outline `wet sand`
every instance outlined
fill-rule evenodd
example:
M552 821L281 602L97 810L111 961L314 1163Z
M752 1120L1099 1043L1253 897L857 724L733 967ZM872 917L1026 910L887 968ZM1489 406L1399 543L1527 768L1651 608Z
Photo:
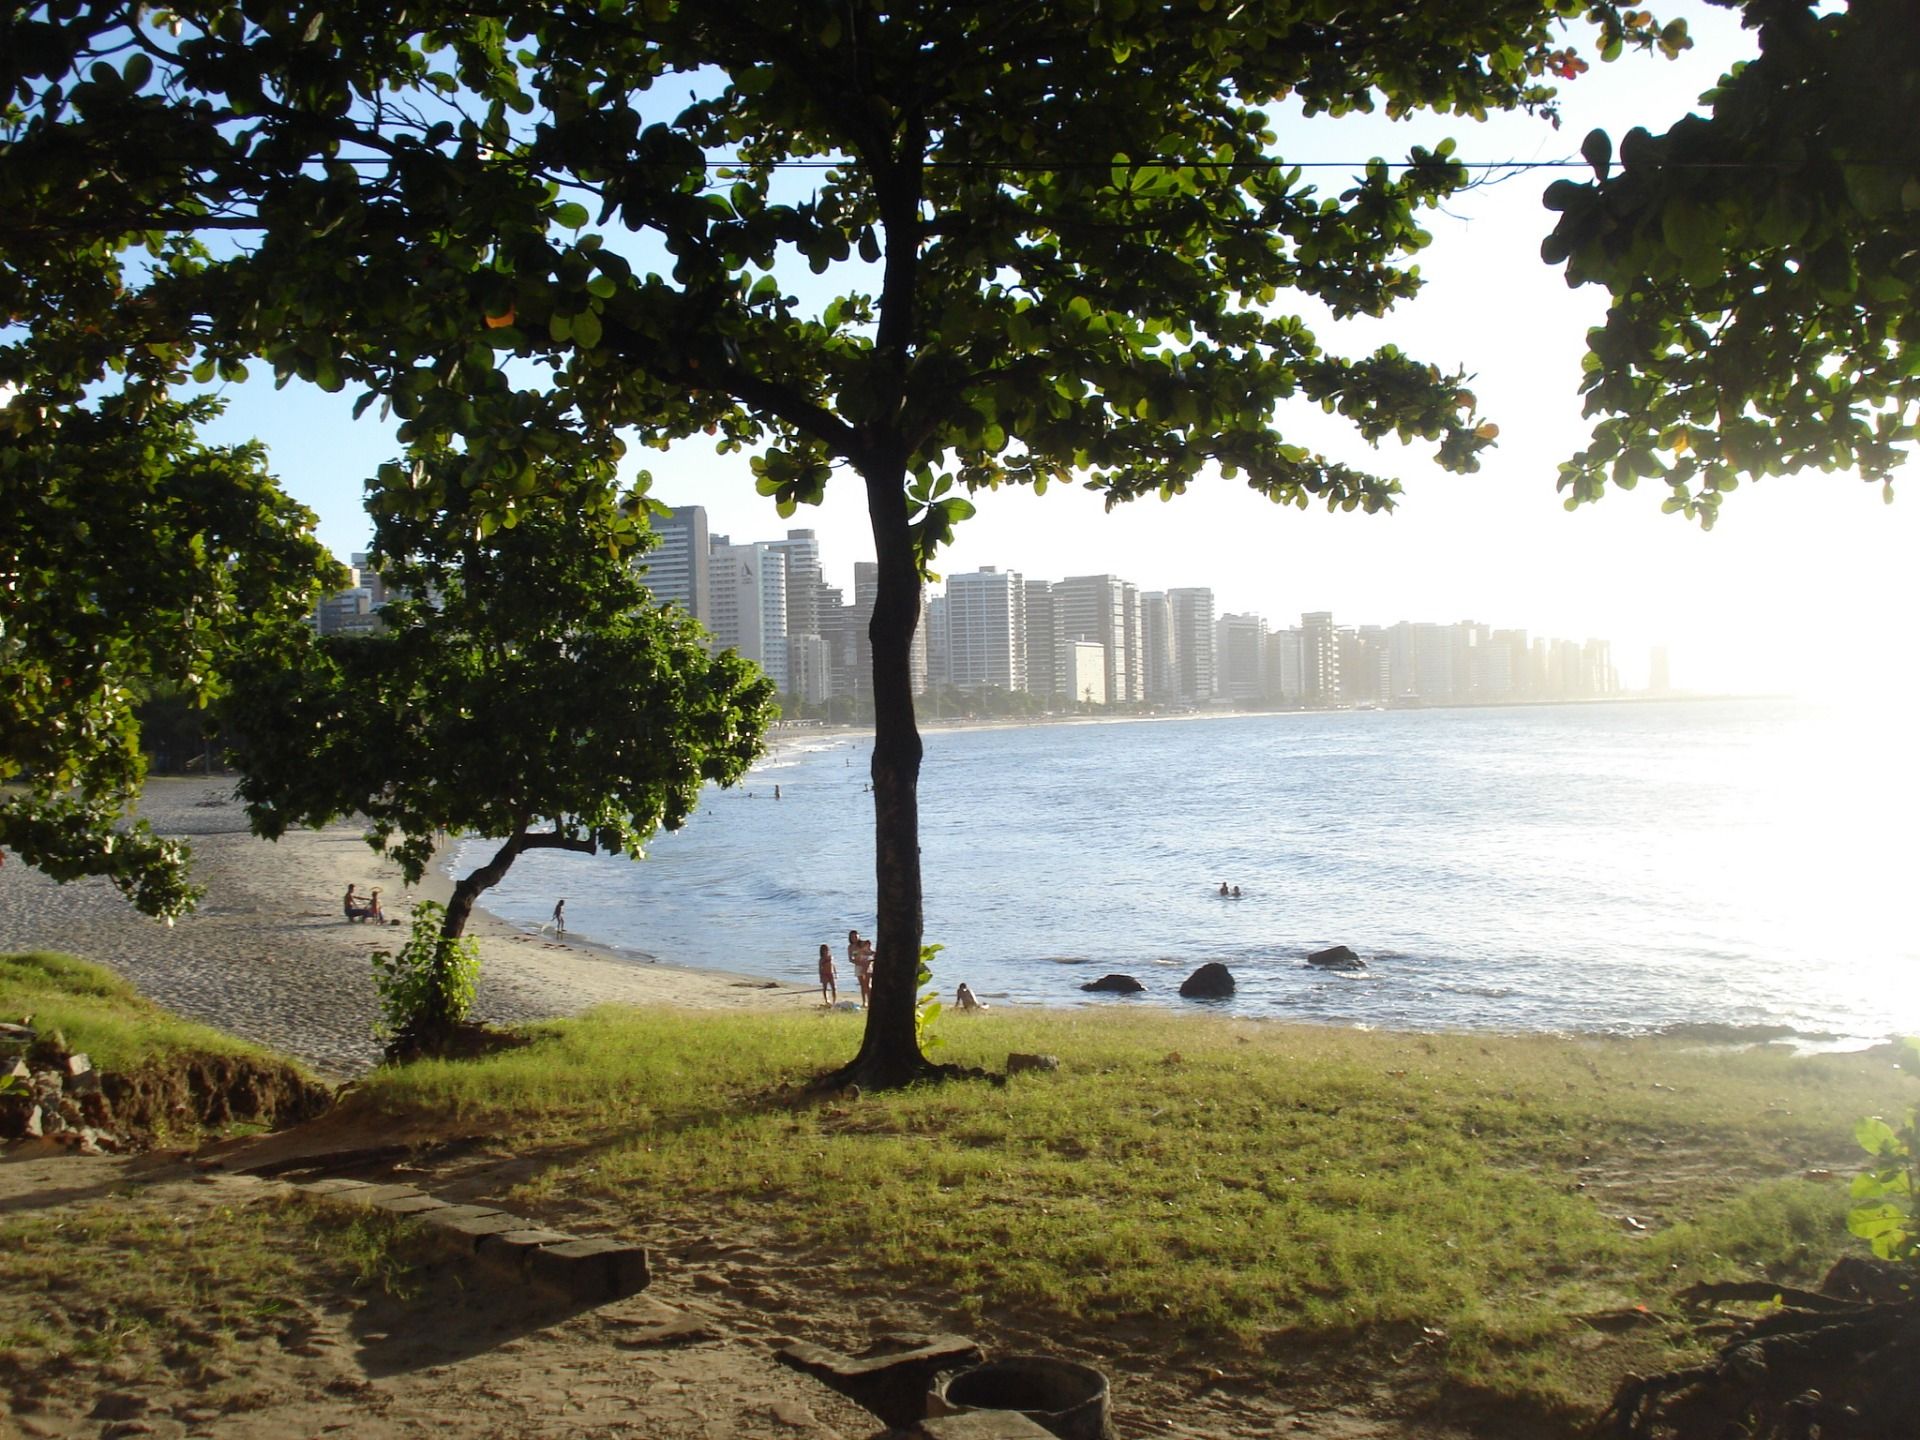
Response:
M373 854L355 823L293 833L272 844L251 835L229 779L157 779L148 784L141 811L161 834L184 837L193 849L195 878L208 892L197 911L170 928L140 915L103 878L58 885L15 861L0 867L0 951L58 950L105 965L130 979L142 992L175 1012L297 1057L330 1077L347 1078L377 1064L381 1050L371 1031L378 1011L369 958L373 950L398 948L415 902L448 899L452 883L432 870L417 887L405 887L395 867ZM722 1009L787 1007L801 1002L813 989L748 977L624 959L568 936L530 935L477 909L467 929L479 942L482 961L475 1018L503 1024L575 1013L606 1003ZM404 924L382 928L344 920L341 899L348 883L381 887L384 912Z

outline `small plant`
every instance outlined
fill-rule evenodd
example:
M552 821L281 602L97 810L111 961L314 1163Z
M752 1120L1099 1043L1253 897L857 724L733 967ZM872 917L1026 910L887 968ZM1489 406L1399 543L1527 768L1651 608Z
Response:
M477 945L470 937L450 938L439 933L445 907L429 900L416 905L408 939L397 954L376 950L372 957L375 985L383 1013L375 1028L376 1036L391 1041L417 1041L448 1034L467 1017L474 1002L479 961Z
M1877 1162L1853 1181L1850 1194L1857 1203L1848 1216L1849 1231L1869 1242L1875 1255L1883 1260L1920 1262L1920 1148L1920 1105L1909 1111L1905 1125L1897 1127L1878 1116L1862 1119L1855 1127L1855 1137ZM1910 1065L1920 1071L1920 1039L1906 1041Z
M922 1052L936 1047L942 1043L942 1038L931 1034L931 1026L943 1009L932 986L932 958L945 947L935 943L921 946L916 979L916 998L914 1016L916 1042Z

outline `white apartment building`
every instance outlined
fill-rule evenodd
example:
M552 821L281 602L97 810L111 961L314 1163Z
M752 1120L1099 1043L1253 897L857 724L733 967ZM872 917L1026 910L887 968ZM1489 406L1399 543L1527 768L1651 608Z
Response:
M721 648L732 648L755 662L784 689L789 679L786 612L786 554L768 543L730 544L726 535L713 537L710 561L710 586L713 614L708 624Z
M993 567L983 567L977 572L948 576L943 614L945 634L945 663L948 682L960 689L995 687L1010 691L1027 690L1027 623L1023 577L1017 572L1002 572Z

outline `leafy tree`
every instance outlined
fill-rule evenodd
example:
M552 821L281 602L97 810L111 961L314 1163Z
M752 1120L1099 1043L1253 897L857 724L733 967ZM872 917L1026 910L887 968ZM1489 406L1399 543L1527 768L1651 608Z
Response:
M480 538L455 523L383 520L378 539L385 577L412 592L384 609L385 630L365 637L278 637L243 656L223 710L239 737L229 749L243 776L238 788L256 832L268 837L358 814L368 817L368 844L393 858L410 884L417 881L444 835L465 832L503 840L491 858L457 881L439 931L446 942L460 938L478 897L530 849L640 856L658 828L677 829L695 808L703 782L733 783L753 762L772 712L772 682L732 651L708 655L700 627L679 610L652 605L617 545L551 514Z
M1599 417L1591 444L1561 469L1569 507L1648 477L1672 487L1665 507L1710 525L1740 477L1853 469L1892 498L1892 474L1910 451L1920 416L1920 128L1920 21L1910 0L1852 0L1839 10L1798 0L1747 0L1743 19L1758 34L1759 56L1733 69L1704 99L1708 114L1687 116L1661 136L1634 129L1618 145L1596 130L1582 147L1598 177L1593 183L1556 182L1546 200L1561 215L1542 256L1565 267L1569 284L1603 284L1614 296L1604 324L1591 332L1584 385L1587 414Z
M1343 192L1325 196L1280 157L1272 107L1458 114L1550 106L1548 75L1578 71L1561 22L1586 19L1606 46L1684 44L1585 0L1179 3L1060 0L965 5L842 0L581 7L208 3L154 11L53 0L15 17L0 45L17 120L0 156L0 214L32 217L6 230L14 314L44 318L62 338L42 368L50 388L99 373L86 316L154 331L139 365L230 377L259 355L277 372L392 406L417 461L384 476L375 504L406 515L456 499L484 527L540 509L546 458L576 442L607 456L624 428L657 445L707 431L724 451L749 451L758 487L785 511L819 498L836 470L856 476L867 498L879 569L873 639L878 964L865 1042L846 1076L885 1085L926 1072L912 1023L922 935L916 732L907 663L924 573L979 489L1079 479L1115 502L1174 494L1214 469L1283 503L1380 510L1400 487L1288 440L1279 420L1290 404L1340 413L1367 439L1427 440L1445 467L1468 471L1492 436L1459 378L1389 346L1359 358L1336 355L1277 301L1294 290L1340 315L1379 314L1420 286L1404 259L1427 242L1416 216L1466 183L1449 143L1369 165ZM130 298L100 281L136 243L151 253L150 277ZM610 510L608 487L570 479L570 505ZM798 263L829 279L797 294Z
M278 489L257 446L208 447L196 438L196 426L215 411L212 402L154 401L138 414L114 404L44 410L15 400L0 410L0 777L26 783L0 802L0 847L60 880L105 874L145 913L170 920L190 909L200 892L190 883L185 845L155 835L145 821L126 823L146 772L136 711L153 683L198 706L218 694L223 669L245 636L303 622L324 589L345 576L310 535L313 516Z

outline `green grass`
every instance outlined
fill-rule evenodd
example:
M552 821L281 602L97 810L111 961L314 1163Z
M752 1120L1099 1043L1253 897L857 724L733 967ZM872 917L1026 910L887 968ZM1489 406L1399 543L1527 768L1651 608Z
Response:
M962 1319L1018 1310L1069 1328L1152 1322L1210 1353L1237 1352L1255 1367L1285 1346L1377 1333L1446 1332L1446 1373L1460 1386L1550 1407L1591 1405L1632 1358L1684 1343L1679 1328L1626 1337L1601 1365L1585 1347L1567 1345L1587 1314L1666 1304L1675 1287L1699 1278L1758 1277L1805 1282L1851 1244L1844 1231L1845 1177L1799 1179L1812 1163L1845 1164L1853 1120L1897 1097L1904 1082L1884 1058L1709 1050L1666 1042L1386 1034L1180 1018L1140 1010L952 1017L939 1058L998 1069L1011 1049L1060 1055L1061 1072L852 1098L809 1098L803 1083L853 1052L860 1017L809 1014L714 1018L611 1011L541 1028L535 1045L481 1062L419 1065L373 1078L359 1102L507 1124L522 1143L565 1153L517 1198L561 1209L593 1199L768 1224L798 1248L840 1250L892 1278L949 1294Z
M416 1132L492 1130L511 1139L535 1174L507 1199L563 1224L572 1215L640 1214L719 1227L733 1221L832 1264L851 1294L892 1288L929 1298L964 1325L1010 1317L1086 1341L1148 1326L1170 1361L1203 1356L1263 1375L1329 1344L1356 1355L1420 1352L1446 1392L1534 1409L1591 1412L1622 1373L1681 1362L1696 1342L1673 1316L1675 1291L1701 1278L1811 1283L1835 1256L1858 1249L1843 1228L1855 1119L1911 1104L1912 1081L1884 1055L1798 1057L1776 1048L1732 1052L1663 1041L1393 1034L1229 1021L1115 1008L943 1018L938 1058L998 1071L1010 1050L1056 1053L1063 1068L994 1085L968 1081L884 1094L817 1096L807 1086L857 1048L862 1017L813 1011L727 1015L609 1009L531 1028L528 1044L477 1060L419 1063L367 1076L348 1103ZM105 1055L210 1046L210 1033L167 1018L103 974L52 956L0 960L0 1012L29 1009ZM326 1256L367 1283L393 1284L389 1238L337 1233ZM48 1319L23 1315L2 1328L19 1340Z
M262 1055L266 1052L222 1032L174 1016L139 995L132 986L109 970L68 956L45 952L0 955L0 1020L18 1021L30 1014L39 1034L62 1031L71 1050L87 1053L98 1069L130 1069L141 1063L183 1053L226 1055Z

